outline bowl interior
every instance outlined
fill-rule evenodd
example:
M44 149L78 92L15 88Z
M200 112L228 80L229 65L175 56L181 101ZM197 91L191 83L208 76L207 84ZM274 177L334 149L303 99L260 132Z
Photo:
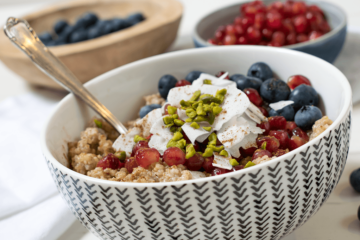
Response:
M276 75L281 79L286 80L290 75L301 74L309 78L312 84L321 97L321 108L333 121L342 119L351 103L351 91L347 80L343 74L332 65L320 59L310 55L287 49L252 46L228 46L230 47L195 49L160 55L129 64L102 75L86 84L90 91L123 122L137 118L139 109L144 103L143 96L157 92L158 79L165 74L172 74L178 79L183 79L189 71L198 70L213 74L219 71L227 71L233 74L237 73L246 74L249 67L254 63L260 61L268 63ZM42 141L45 148L49 150L53 157L64 165L67 165L66 155L67 151L67 142L79 139L80 132L84 130L87 122L96 114L83 103L72 95L68 95L57 107L50 118L45 130Z
M204 45L213 46L206 41L213 37L215 32L218 27L222 25L226 25L232 23L235 17L239 15L239 11L240 7L245 2L233 4L213 12L209 14L202 18L195 28L195 37ZM308 4L315 4L319 6L323 11L328 21L332 31L339 30L345 22L346 17L341 9L334 5L326 2L320 1L313 1L304 1ZM294 44L284 47L289 48L295 47L300 44ZM264 0L265 4L269 4L275 0ZM330 34L329 33L322 36L325 37ZM303 45L308 43L300 43Z

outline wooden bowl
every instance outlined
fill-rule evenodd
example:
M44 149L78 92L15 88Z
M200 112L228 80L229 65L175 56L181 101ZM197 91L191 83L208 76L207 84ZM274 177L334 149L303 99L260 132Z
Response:
M69 2L50 7L28 15L24 17L37 33L52 29L54 23L60 19L65 19L72 23L74 23L78 17L86 12L91 11L97 14L100 19L107 19L115 17L124 17L135 12L142 12L147 19L132 27L94 39L72 44L57 46L50 48L54 55L58 57L77 77L80 81L84 83L97 76L110 70L131 62L144 58L165 52L176 37L177 32L182 14L182 5L176 0L88 0L82 1ZM4 34L0 34L0 60L9 68L32 84L44 86L52 88L64 89L36 67L20 50L16 48Z

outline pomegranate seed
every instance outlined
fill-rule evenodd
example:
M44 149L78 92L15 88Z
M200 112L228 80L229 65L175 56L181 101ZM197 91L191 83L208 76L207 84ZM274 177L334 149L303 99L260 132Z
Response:
M131 157L127 159L125 163L125 167L129 173L132 173L134 168L138 167L137 161L136 161L135 157Z
M196 152L193 156L188 159L187 158L184 165L188 168L188 169L192 171L196 171L200 170L204 162L204 159L201 154L197 153Z
M266 46L267 44L267 42L266 41L262 41L257 45Z
M104 169L109 168L114 169L118 169L123 167L124 165L124 163L121 163L119 159L114 154L110 153L104 157L97 163L97 167L100 167Z
M188 81L184 79L183 79L179 81L175 84L175 87L180 87L188 85L190 85L192 84Z
M297 126L296 123L292 121L288 121L286 124L286 130L290 137L294 134L292 134L293 128L294 130Z
M245 90L244 88L244 93L246 94L250 101L251 102L257 106L261 106L263 102L263 101L260 95L256 89L250 88L246 88Z
M242 165L236 165L238 166L234 166L232 170L233 171L238 171L244 169L244 166Z
M269 136L273 136L273 137L277 138L280 144L279 148L280 147L282 149L286 149L288 144L289 136L287 132L288 131L282 130L272 130L269 132Z
M293 21L294 21L294 27L296 32L298 33L302 33L306 32L306 31L308 27L308 23L306 17L302 15L298 16L296 16Z
M288 144L289 150L291 151L305 144L306 142L306 141L298 136L293 136L289 139Z
M307 7L305 3L301 1L297 2L295 2L292 6L292 13L294 16L298 15L305 14L307 10Z
M272 152L276 152L279 147L280 147L280 143L278 139L276 137L272 136L265 136L261 137L258 137L256 141L258 148L263 148L265 145L265 149L272 153Z
M282 29L281 27L282 32L285 32L283 33L288 34L292 32L295 32L295 29L293 24L291 20L289 19L284 19L282 22Z
M202 151L201 150L200 143L196 141L195 142L193 145L196 152Z
M330 31L330 27L328 23L329 22L323 21L319 26L320 30L325 33L328 33Z
M273 43L278 46L283 46L285 43L285 34L283 32L277 31L273 33L272 40Z
M221 175L232 171L229 170L220 168L214 168L212 172L211 173L212 176Z
M286 43L289 45L297 43L296 36L297 35L293 32L291 33L289 33L286 38Z
M296 39L298 43L305 42L309 40L308 36L304 34L298 34Z
M312 12L313 13L318 13L322 15L323 17L324 15L323 11L317 6L315 5L311 5L307 7L308 11Z
M254 44L256 44L260 42L261 40L261 34L260 30L252 26L250 26L249 28L248 26L247 33L247 37L250 42Z
M207 173L211 173L215 168L212 164L214 159L214 156L210 156L212 157L205 158L202 166Z
M244 10L244 15L247 17L254 18L257 12L257 7L252 5L247 6Z
M289 78L287 81L288 86L293 90L294 89L298 86L302 84L304 84L310 86L311 86L311 84L309 80L309 79L304 76L300 75L294 75L290 77Z
M254 26L254 27L258 29L262 29L263 28L265 23L266 17L264 13L258 13L255 15Z
M244 157L252 156L257 149L256 147L252 147L245 149L244 150L241 146L240 150L241 156Z
M242 17L239 16L235 18L233 23L236 25L240 25L241 27L242 23Z
M322 15L321 15L318 13L313 13L315 18L315 20L312 16L311 20L313 21L309 22L310 26L311 29L314 30L320 31L321 30L321 26L325 20ZM309 17L310 19L310 16Z
M216 39L220 40L221 41L224 39L226 31L225 26L221 26L216 30L215 35Z
M261 124L257 124L257 128L258 127L266 131L263 132L263 135L268 135L269 131L271 130L270 123L267 121L263 122L259 123Z
M216 76L217 77L219 78L220 77L226 73L225 71L221 71L217 73ZM227 80L231 79L229 77L229 73L226 78L225 76L225 79L229 79Z
M294 3L287 1L284 4L283 11L283 15L286 17L292 17L292 4Z
M315 23L317 20L316 14L315 14L312 12L307 12L305 16L309 24Z
M309 40L314 40L324 35L322 34L324 33L322 33L318 31L314 31L310 32L309 36Z
M224 39L224 45L233 45L235 44L237 39L236 38L234 35L226 35Z
M269 117L267 116L269 115L267 110L266 109L262 107L258 107L259 109L265 117Z
M287 151L283 149L278 149L274 154L274 156L279 157L287 153Z
M240 45L244 45L248 44L248 42L246 38L242 36L240 37L239 38L237 43Z
M273 130L284 129L285 131L286 127L286 122L287 122L285 118L282 116L275 116L268 118L268 119L270 126L270 128Z
M235 35L236 33L235 26L231 24L230 24L226 26L226 30L225 31L226 35Z
M165 151L163 157L164 162L170 166L182 164L184 164L186 159L185 158L185 153L179 148L175 147L171 147L166 150Z
M241 24L243 27L245 31L248 27L249 27L254 24L254 20L253 19L248 17L244 17L245 18L242 18Z
M139 149L144 148L149 148L148 142L146 141L140 141L137 143L136 144L133 149L132 152L131 156L135 156L136 153Z
M282 16L277 12L268 12L266 15L266 25L271 29L279 29L281 27L282 23Z
M273 10L279 12L281 14L283 14L284 10L284 6L282 2L278 1L271 3L268 7L268 11L269 11Z
M245 31L241 25L235 25L235 34L238 36L244 35Z
M254 160L258 158L260 158L264 156L268 156L270 159L272 156L271 152L270 152L266 150L261 149L257 149L254 153L252 157L252 160Z
M154 148L144 148L139 150L138 150L135 155L136 161L140 167L146 168L153 163L158 162L160 158L160 153Z
M306 132L301 129L302 128L297 127L292 130L292 135L294 136L298 136L303 139L307 142L309 141L309 138Z
M272 37L273 32L272 30L268 28L264 28L262 31L262 36L268 40L270 40Z
M218 40L214 38L213 39L209 39L208 42L209 43L214 45L218 45Z

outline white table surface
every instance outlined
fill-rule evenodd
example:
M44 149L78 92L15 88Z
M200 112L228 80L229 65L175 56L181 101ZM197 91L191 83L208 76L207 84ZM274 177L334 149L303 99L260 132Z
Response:
M350 152L349 158L342 177L338 185L328 200L315 216L312 217L308 222L291 234L283 239L286 240L303 240L307 239L316 240L337 240L341 239L345 240L360 239L360 222L357 220L356 213L360 203L360 195L354 192L349 184L349 175L353 169L360 167L360 133L360 126L353 124L352 129ZM169 51L179 50L193 47L191 39L191 32L195 21L207 12L219 6L229 4L238 0L181 0L184 4L184 14L177 38L174 44L170 47ZM348 43L347 50L342 53L335 65L345 72L349 72L348 78L355 81L358 74L350 68L356 69L360 62L356 61L349 65L346 61L354 48L360 53L360 1L356 0L326 0L339 5L347 12L349 25L351 30L355 30L359 35L350 36L348 40L352 39L352 43ZM31 86L27 84L18 76L9 70L0 62L0 102L8 97L31 92L42 94L41 88ZM12 16L19 16L37 9L54 1L39 2L29 3L29 1L23 1L26 3L8 4L2 4L0 0L0 23L4 23L7 17ZM58 239L61 240L95 240L96 238L77 221ZM355 104L353 110L353 123L360 122L360 104ZM66 94L57 94L58 101ZM354 45L358 39L359 45ZM357 60L356 54L352 59ZM360 94L359 90L354 94ZM51 90L48 90L47 96Z

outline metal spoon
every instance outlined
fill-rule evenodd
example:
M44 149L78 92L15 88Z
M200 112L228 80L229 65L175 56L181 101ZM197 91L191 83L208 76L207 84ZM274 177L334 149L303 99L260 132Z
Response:
M101 116L121 134L125 133L128 131L121 122L102 104L90 93L67 67L56 57L48 49L39 39L35 32L25 20L12 17L9 17L5 25L4 30L5 34L14 44L26 54L37 67L76 96L81 99Z

